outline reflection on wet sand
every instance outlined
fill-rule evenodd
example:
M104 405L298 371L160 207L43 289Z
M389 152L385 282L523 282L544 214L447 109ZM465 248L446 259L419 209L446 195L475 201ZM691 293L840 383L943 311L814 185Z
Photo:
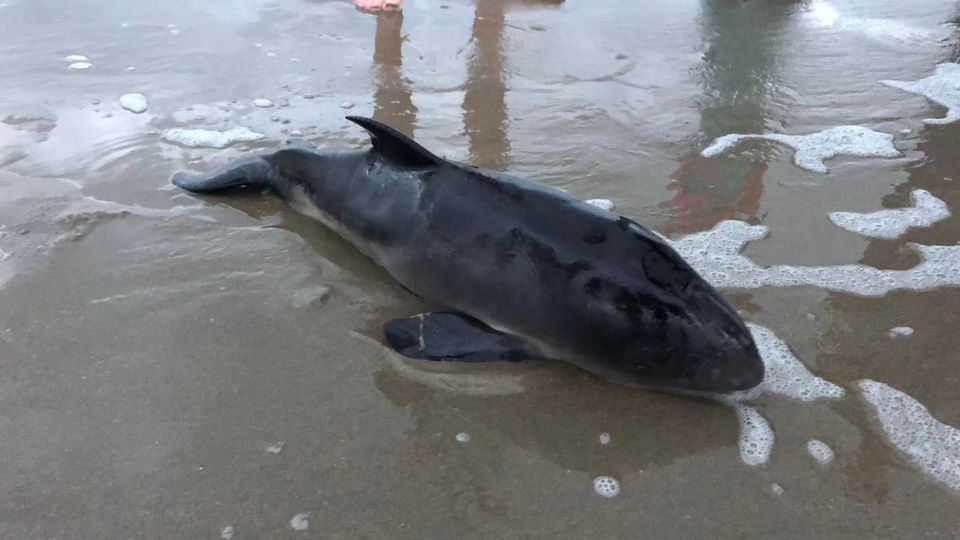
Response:
M672 175L667 189L676 192L672 198L662 203L661 207L671 210L672 218L667 225L668 232L687 233L707 229L726 219L755 220L763 190L763 178L767 168L767 155L725 156L721 159L708 159L699 155L699 149L718 137L731 133L764 133L778 113L772 97L780 66L779 49L785 44L778 35L786 24L797 2L733 2L705 0L701 4L701 33L706 46L698 73L703 91L698 107L700 114L700 131L694 140L691 152L680 159L680 166Z
M506 170L509 165L510 144L508 134L509 117L506 103L507 73L505 62L504 37L506 10L512 5L527 7L562 4L563 0L490 0L476 3L471 31L472 52L468 57L467 81L463 84L464 96L462 104L464 130L468 137L470 163L475 166L497 170ZM374 95L374 118L392 125L412 137L415 131L417 108L413 105L411 83L403 74L402 49L404 38L402 34L403 12L383 12L377 15L376 41L374 55L376 89Z
M374 78L376 83L373 118L393 126L408 135L413 136L416 126L416 116L417 110L413 103L410 81L406 79L402 69L402 46L404 39L402 33L403 11L385 11L377 15L374 55Z
M472 30L473 52L469 59L468 76L463 103L464 128L468 137L470 162L475 166L497 170L505 170L508 164L509 144L507 133L508 116L505 99L506 92L503 41L506 0L490 0L477 3Z

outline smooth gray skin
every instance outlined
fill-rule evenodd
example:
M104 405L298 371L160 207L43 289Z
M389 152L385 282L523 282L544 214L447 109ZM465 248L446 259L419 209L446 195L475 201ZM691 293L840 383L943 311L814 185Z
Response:
M424 298L527 341L545 357L565 360L612 381L655 388L726 393L750 388L762 382L764 368L751 335L736 312L662 239L636 223L534 182L443 160L388 126L366 118L349 117L372 133L373 148L347 152L320 152L299 146L242 159L208 175L175 174L173 183L196 193L242 186L268 186L298 210L325 223L382 266L405 287Z

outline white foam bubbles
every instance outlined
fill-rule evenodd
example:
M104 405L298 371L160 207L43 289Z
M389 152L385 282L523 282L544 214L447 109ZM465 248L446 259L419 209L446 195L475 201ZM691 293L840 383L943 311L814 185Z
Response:
M295 530L299 531L306 530L309 525L309 513L298 513L290 519L290 526Z
M774 433L768 422L755 407L737 403L734 407L741 427L738 444L741 458L747 465L754 466L766 463L769 459L775 439Z
M119 103L122 108L131 112L138 114L145 112L148 107L148 102L146 96L140 93L128 93L121 95L118 99Z
M743 403L755 399L765 393L775 394L807 402L819 399L839 399L845 395L845 391L840 387L812 374L790 350L786 344L769 329L752 323L747 323L765 367L764 379L759 385L747 391L718 396L719 400L733 407L737 415L740 426L740 435L738 443L742 460L747 464L753 466L768 462L775 440L773 430L757 408Z
M596 493L604 497L611 498L617 496L620 492L620 485L618 481L611 476L600 476L594 479L594 489Z
M614 209L615 205L611 200L605 199L592 199L585 201L586 203L602 209L604 210L611 211Z
M241 126L225 131L218 131L202 129L194 129L172 128L163 132L162 138L167 141L189 147L203 147L222 148L237 142L248 142L262 139L266 136L261 133L255 132L245 127Z
M835 212L831 213L827 216L836 226L864 236L875 238L894 239L906 232L910 227L928 227L950 216L950 212L945 202L925 190L919 189L911 192L911 207L899 209L886 209L871 213Z
M932 416L926 407L910 396L885 384L870 380L862 380L857 383L866 401L871 404L875 411L881 427L886 434L891 445L908 456L913 463L925 474L954 490L960 491L960 430L942 423Z
M926 78L914 81L882 80L883 84L909 92L922 95L948 109L945 118L930 118L923 120L927 124L946 124L960 120L960 64L952 63L942 63L937 66L933 74Z
M769 232L766 226L750 225L741 221L728 220L720 223L711 230L686 236L670 243L709 283L719 288L758 288L764 286L815 286L830 290L868 296L881 296L893 290L931 290L939 287L960 285L960 246L934 246L906 244L919 253L922 262L908 270L882 270L858 264L817 267L778 265L762 267L740 253L746 244L765 237Z
M764 134L728 134L717 139L700 153L705 157L716 156L732 148L742 140L751 139L760 139L782 143L795 149L794 163L799 167L815 172L824 173L829 171L824 162L825 160L841 155L860 157L880 157L891 158L901 156L900 152L894 147L892 135L875 131L861 126L839 126L806 135Z
M911 336L914 332L913 328L904 326L899 326L891 329L888 334L891 339L896 339L903 338Z
M752 323L747 323L765 367L764 378L760 385L750 390L729 396L731 400L743 400L754 399L763 393L772 393L804 401L813 401L819 399L840 399L846 394L843 388L814 375L804 365L790 350L788 346L768 328Z
M827 444L822 441L813 438L812 440L808 441L806 447L809 454L820 464L825 465L831 462L834 458L834 452Z

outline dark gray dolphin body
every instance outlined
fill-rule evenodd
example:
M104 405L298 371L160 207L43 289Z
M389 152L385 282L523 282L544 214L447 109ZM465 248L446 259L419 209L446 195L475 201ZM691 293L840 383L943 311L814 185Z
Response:
M717 392L743 391L760 383L765 371L752 337L737 312L660 237L638 224L531 181L453 163L436 156L391 127L366 118L349 117L371 133L373 148L346 152L320 152L300 145L245 158L207 175L176 174L171 181L192 192L209 192L244 186L269 187L297 209L325 223L382 266L409 291L451 310L387 322L383 327L390 346L406 356L434 360L484 361L559 358L615 382L665 389Z

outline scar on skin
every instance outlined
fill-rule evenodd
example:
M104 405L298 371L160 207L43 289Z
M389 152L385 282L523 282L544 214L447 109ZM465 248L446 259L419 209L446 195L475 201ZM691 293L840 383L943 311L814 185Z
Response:
M424 326L425 314L420 313L418 316L420 320L419 329L419 345L420 351L426 350L425 349Z

